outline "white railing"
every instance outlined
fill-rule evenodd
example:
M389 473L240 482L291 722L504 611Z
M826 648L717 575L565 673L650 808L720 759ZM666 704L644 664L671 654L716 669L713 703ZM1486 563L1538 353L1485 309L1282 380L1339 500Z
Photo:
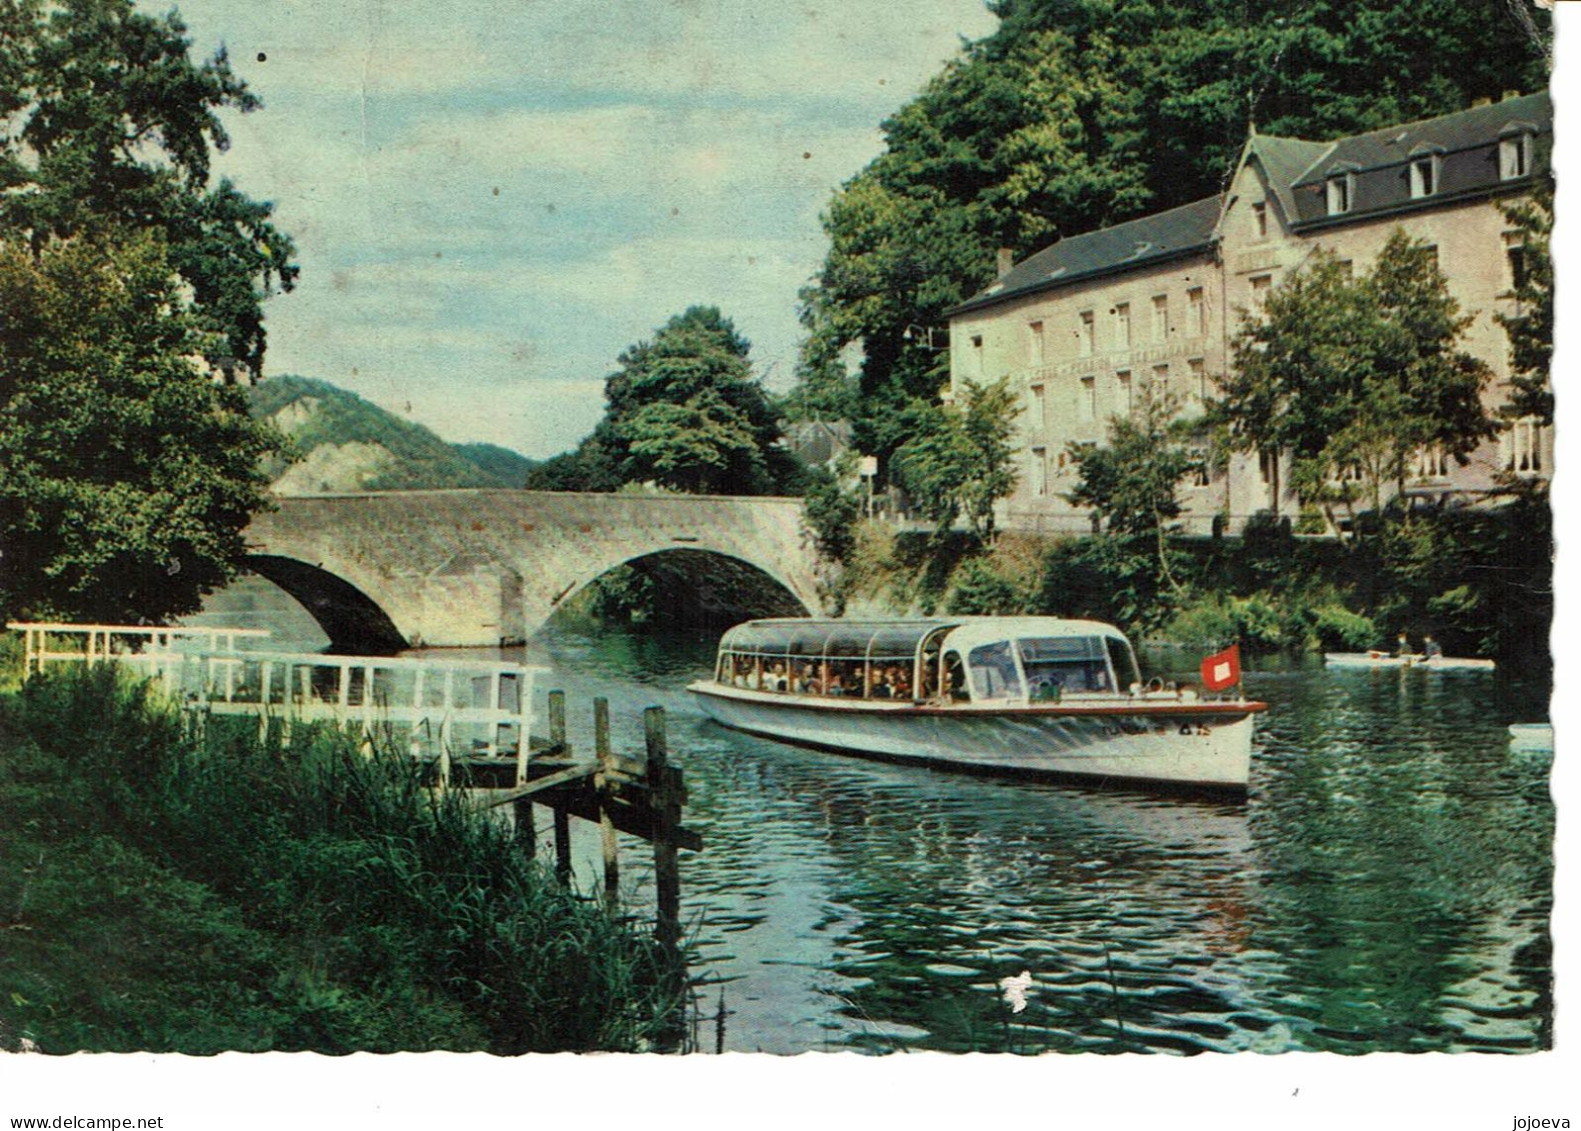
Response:
M236 653L238 640L269 637L268 630L224 627L148 626L33 622L11 622L6 628L23 632L25 645L24 675L31 675L48 662L102 662L110 660L147 664L152 654L185 647L212 653Z
M28 622L7 626L25 633L29 676L47 663L112 661L132 666L157 679L179 702L216 714L257 715L261 735L275 717L283 723L326 721L359 728L366 738L381 733L406 747L414 758L438 759L442 779L448 781L453 757L514 759L518 786L527 780L534 677L542 668L487 660L443 660L237 650L238 638L268 636L264 630L51 624ZM60 648L60 637L83 647Z

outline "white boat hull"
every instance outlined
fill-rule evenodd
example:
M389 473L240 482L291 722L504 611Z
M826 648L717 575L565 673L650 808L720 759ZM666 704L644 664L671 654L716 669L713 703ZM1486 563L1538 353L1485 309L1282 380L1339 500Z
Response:
M944 706L882 701L825 699L743 690L705 680L690 687L709 717L728 727L792 743L900 761L918 762L984 772L1144 783L1244 792L1249 780L1253 714L1262 704L1189 702L1163 698L1062 705L967 704Z
M1327 665L1335 667L1384 669L1389 668L1408 668L1427 671L1451 671L1494 670L1495 664L1494 660L1437 656L1432 658L1419 655L1397 656L1381 652L1369 653L1325 653L1324 658Z

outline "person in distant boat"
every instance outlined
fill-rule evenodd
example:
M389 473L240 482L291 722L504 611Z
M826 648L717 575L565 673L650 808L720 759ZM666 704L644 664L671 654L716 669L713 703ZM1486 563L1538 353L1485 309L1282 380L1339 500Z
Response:
M1442 658L1443 654L1442 646L1430 635L1424 635L1422 648L1424 659L1431 660Z
M781 661L775 663L764 683L764 689L769 691L782 692L787 691L789 687L788 676L785 663Z
M1394 655L1397 657L1407 657L1413 655L1410 645L1408 635L1403 631L1398 634Z
M870 671L868 686L868 698L892 698L892 690L886 680L883 670L878 668L874 668Z
M833 696L837 697L844 696L846 693L841 677L838 672L831 674L826 692L827 696Z

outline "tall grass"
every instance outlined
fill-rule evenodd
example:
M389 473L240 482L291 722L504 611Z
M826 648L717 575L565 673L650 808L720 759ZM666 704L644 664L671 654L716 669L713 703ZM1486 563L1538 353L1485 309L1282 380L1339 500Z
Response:
M237 924L282 966L261 982L255 970L237 970L244 994L209 986L218 1001L247 1001L236 1031L267 1031L263 1047L341 1052L359 1049L473 1048L502 1053L650 1048L677 1025L681 992L660 948L557 881L523 854L508 828L473 811L463 794L431 792L410 759L381 748L365 754L360 741L330 726L296 730L295 741L260 740L255 723L213 718L198 732L148 684L133 682L109 668L72 669L33 679L0 710L7 767L0 774L0 821L31 816L57 829L32 840L101 838L145 862L162 877L198 888L218 919ZM48 1034L48 1019L0 999L0 1019ZM121 1018L117 1033L162 1032L163 1020ZM215 977L201 962L192 976Z

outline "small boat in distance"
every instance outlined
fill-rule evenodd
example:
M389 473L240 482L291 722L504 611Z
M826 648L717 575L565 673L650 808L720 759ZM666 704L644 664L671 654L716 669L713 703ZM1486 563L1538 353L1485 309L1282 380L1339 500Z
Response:
M1380 649L1361 653L1324 653L1324 660L1328 666L1350 668L1408 668L1433 671L1452 671L1495 670L1495 661L1486 659L1459 658L1436 655L1411 654L1397 655Z
M999 774L1070 778L1117 784L1141 784L1245 794L1248 787L1253 716L1267 704L1243 699L1210 699L1156 680L1143 686L1131 646L1119 629L1098 622L1044 617L963 617L864 621L809 619L758 620L735 626L721 638L713 677L688 686L707 715L727 727L785 742L888 760Z

